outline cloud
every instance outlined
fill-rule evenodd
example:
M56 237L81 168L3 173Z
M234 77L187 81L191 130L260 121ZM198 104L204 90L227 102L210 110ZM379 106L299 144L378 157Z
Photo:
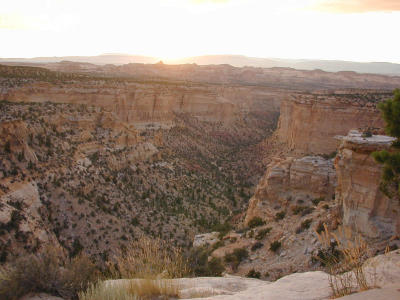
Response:
M312 6L312 9L322 11L338 13L354 13L375 12L382 11L386 12L393 11L400 11L400 0L321 0L316 5Z

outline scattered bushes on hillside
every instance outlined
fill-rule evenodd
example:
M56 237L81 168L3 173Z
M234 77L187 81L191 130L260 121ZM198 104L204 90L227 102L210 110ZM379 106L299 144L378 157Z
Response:
M248 222L248 226L251 228L259 227L260 226L265 225L265 221L263 220L259 217L254 217Z

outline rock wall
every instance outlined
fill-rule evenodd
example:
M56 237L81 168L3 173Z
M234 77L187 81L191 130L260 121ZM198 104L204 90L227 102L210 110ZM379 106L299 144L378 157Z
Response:
M122 82L110 82L99 80L76 82L63 84L59 83L35 82L27 84L0 89L0 100L31 102L44 102L84 104L100 107L106 111L115 113L121 121L135 124L158 123L162 126L171 126L176 114L188 114L202 121L221 122L226 125L234 121L243 119L249 114L258 114L265 118L271 118L272 114L279 112L280 101L285 97L286 93L267 88L253 87L216 86L204 84L200 85L192 84L174 84Z
M385 94L373 94L367 95L355 94L346 96L342 95L296 95L292 96L281 104L281 111L277 133L278 140L285 144L289 151L299 155L310 154L327 154L331 153L337 149L338 143L335 139L335 135L345 135L349 130L358 128L373 127L379 129L383 128L383 122L376 106L378 102L388 96Z
M392 236L400 234L400 204L397 199L390 199L383 194L379 188L382 172L382 166L377 163L371 155L372 151L377 151L389 148L394 139L386 136L375 136L368 138L363 138L360 132L354 131L350 131L348 136L340 138L342 142L340 146L338 154L335 160L335 167L337 172L338 184L336 192L336 198L342 208L343 218L343 223L362 233L365 236L371 238L386 239Z
M308 156L298 159L291 157L282 159L276 158L268 166L266 174L260 181L257 187L254 195L250 200L249 207L245 219L245 224L254 217L260 217L264 219L273 219L277 211L281 210L297 203L308 204L315 198L325 198L329 201L334 193L336 178L332 160L328 160L318 156Z

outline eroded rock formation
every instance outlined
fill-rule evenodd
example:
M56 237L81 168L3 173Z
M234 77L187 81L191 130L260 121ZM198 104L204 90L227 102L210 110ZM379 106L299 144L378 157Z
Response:
M238 87L230 86L224 87L208 85L188 84L177 84L120 82L113 82L98 80L72 82L65 84L56 84L45 82L38 82L0 89L0 100L31 102L44 102L82 104L96 106L106 111L115 113L121 121L139 126L145 126L151 123L158 123L156 127L169 127L173 125L174 117L178 114L187 114L202 121L217 122L225 124L230 124L235 121L240 121L250 114L254 114L266 119L273 118L279 111L280 102L285 96L285 92L259 87Z
M361 133L357 131L350 131L348 135L344 137L340 137L341 143L338 154L335 160L335 165L337 174L338 182L336 193L336 199L342 208L343 214L343 223L362 233L366 237L384 240L396 235L400 235L400 204L397 199L389 199L380 189L380 185L382 173L382 166L377 163L371 155L372 151L377 151L389 148L394 138L379 135L370 137L363 137Z
M338 143L335 139L335 135L345 135L349 130L353 129L371 127L379 131L383 126L383 121L376 106L378 102L388 97L388 93L382 93L360 94L355 93L347 95L304 95L294 95L289 99L281 103L281 113L278 126L277 135L278 139L285 144L288 150L298 155L311 154L329 154L337 149Z
M309 156L298 159L291 157L283 159L277 158L267 167L267 171L265 175L260 181L257 187L254 195L250 200L245 220L245 223L257 216L266 219L273 219L278 211L286 208L295 203L310 205L312 200L318 198L330 200L334 192L336 181L336 176L332 160L327 159L317 156Z

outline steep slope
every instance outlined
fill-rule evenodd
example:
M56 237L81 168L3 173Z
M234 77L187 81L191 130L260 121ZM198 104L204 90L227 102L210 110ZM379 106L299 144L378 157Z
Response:
M351 227L356 231L360 232L366 237L378 240L387 240L392 237L400 235L400 204L397 199L391 199L384 194L380 189L380 184L382 173L382 166L377 163L371 155L372 151L379 151L385 149L389 149L391 144L396 139L389 137L380 135L369 137L363 137L361 133L357 131L351 131L348 135L340 138L342 142L339 148L338 154L335 160L335 165L338 178L338 186L336 190L336 198L342 209L343 217L343 224Z
M363 130L369 129L376 132L382 131L383 125L383 121L377 108L377 103L390 97L391 94L387 92L371 91L354 91L345 93L337 92L334 94L328 94L294 95L289 99L282 102L281 107L281 112L277 132L277 136L279 141L285 144L286 149L298 155L311 154L329 154L333 152L337 149L338 143L335 139L335 135L345 135L351 129L355 129L359 128Z

